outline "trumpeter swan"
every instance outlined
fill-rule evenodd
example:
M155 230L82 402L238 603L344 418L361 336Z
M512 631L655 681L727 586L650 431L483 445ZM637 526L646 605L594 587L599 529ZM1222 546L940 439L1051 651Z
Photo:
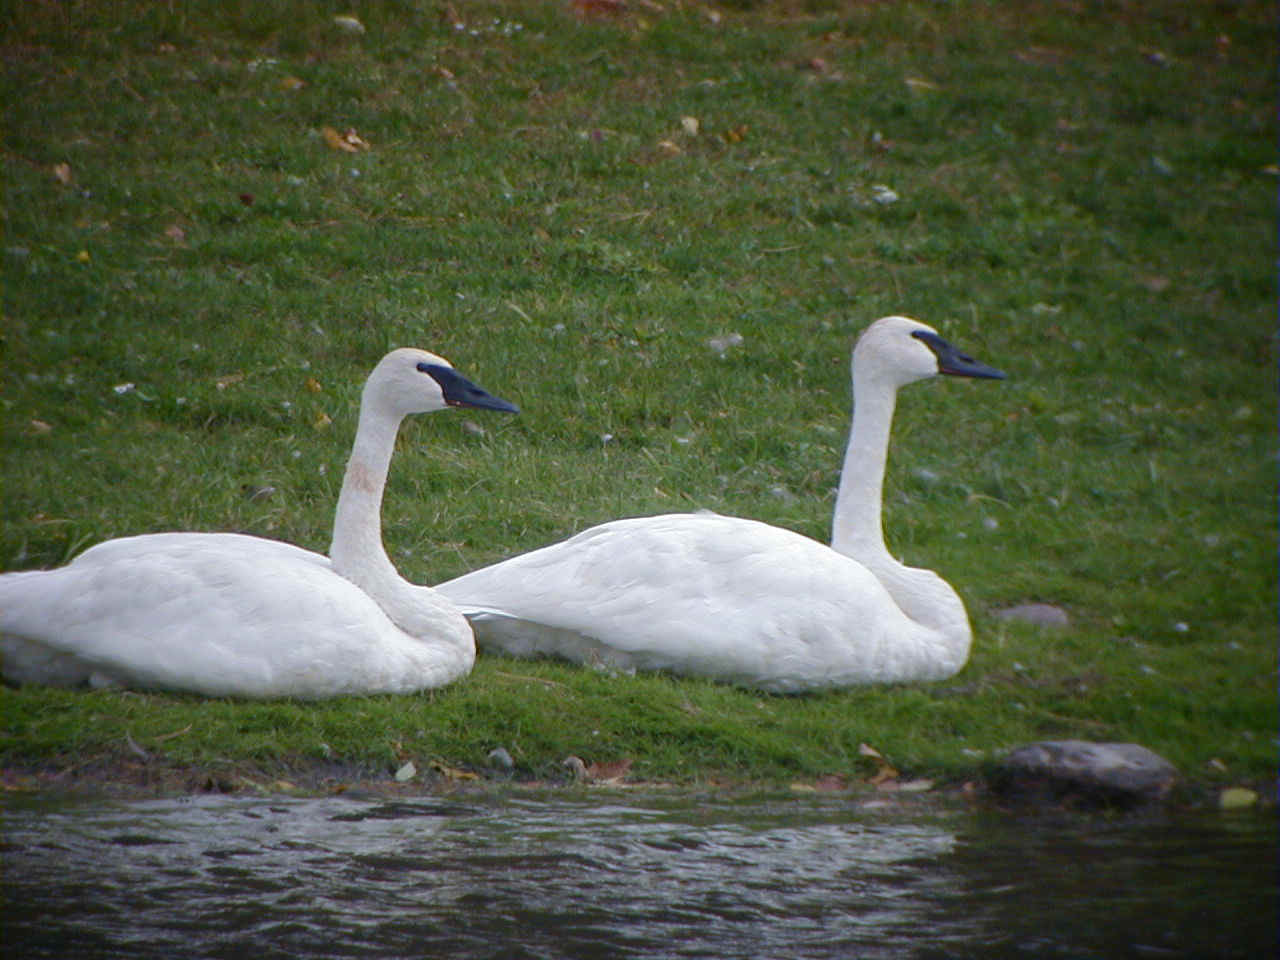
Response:
M430 588L412 585L399 576L383 548L379 511L398 427L406 415L463 406L515 412L516 407L483 391L454 370L446 360L425 351L403 348L385 355L364 385L356 434L338 502L329 557L282 542L238 534L181 532L128 537L99 543L60 569L0 574L0 654L4 675L12 681L72 685L84 682L187 691L213 696L318 698L344 694L411 691L441 686L468 673L476 655L471 629L453 604Z
M886 317L872 324L859 339L852 356L854 417L835 508L831 547L766 523L708 513L679 514L623 519L593 527L565 541L474 571L437 587L469 616L480 648L518 656L548 655L625 670L660 670L708 677L770 691L793 692L856 684L938 680L958 672L967 660L972 636L963 602L936 573L899 564L884 546L881 523L882 486L897 389L911 382L938 374L999 379L1005 375L960 352L926 325L906 317Z

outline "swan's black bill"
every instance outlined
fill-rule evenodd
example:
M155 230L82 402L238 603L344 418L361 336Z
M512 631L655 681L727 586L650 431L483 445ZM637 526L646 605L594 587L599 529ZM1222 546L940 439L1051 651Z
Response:
M489 393L449 367L424 363L417 364L419 370L430 375L440 386L446 403L451 406L472 407L514 413L520 412L516 406Z
M1002 371L984 364L963 352L938 335L924 330L914 330L911 335L927 345L936 356L940 374L974 378L1005 379L1006 375Z

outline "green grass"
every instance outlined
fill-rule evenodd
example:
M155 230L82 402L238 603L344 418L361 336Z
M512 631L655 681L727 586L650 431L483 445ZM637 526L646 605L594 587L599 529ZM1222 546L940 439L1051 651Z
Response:
M459 3L460 30L433 3L358 4L366 34L345 36L329 23L346 5L139 3L2 4L3 313L0 333L0 569L54 566L105 537L168 529L243 530L324 550L363 375L390 346L435 349L523 411L517 419L430 417L405 427L386 500L385 541L406 577L432 583L620 515L706 508L767 520L825 540L849 416L848 352L858 331L883 313L914 314L1011 376L1004 384L929 383L903 391L886 487L886 531L896 552L952 581L968 604L977 636L970 666L950 684L777 698L679 678L609 677L567 666L483 658L466 681L424 696L269 705L111 692L0 689L0 763L67 765L128 753L126 736L176 765L289 767L329 758L388 771L407 758L479 767L492 747L507 746L524 775L545 776L569 752L602 762L630 756L645 779L775 782L857 770L864 741L907 770L959 777L1006 748L1045 736L1141 741L1206 783L1269 780L1276 766L1273 32L1268 4L1183 2L1140 11L1124 3L741 3L719 12L685 3L582 22L563 3ZM1061 604L1074 620L1063 634L1003 623L993 612L1025 600ZM372 147L351 155L325 146L322 128L355 129ZM707 341L731 332L744 339L720 358ZM900 200L875 203L880 183Z

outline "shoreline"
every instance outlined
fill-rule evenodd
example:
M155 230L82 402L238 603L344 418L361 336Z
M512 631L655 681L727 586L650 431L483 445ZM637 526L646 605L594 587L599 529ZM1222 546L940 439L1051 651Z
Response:
M1115 802L1080 789L1052 794L1034 791L1001 792L997 786L994 765L976 766L938 781L832 775L786 783L719 776L683 782L627 777L577 777L569 766L542 776L504 771L459 769L435 761L405 780L376 765L336 761L278 761L272 766L231 763L213 766L178 763L159 757L130 756L120 753L67 764L48 761L0 764L0 794L53 800L78 798L129 801L212 795L250 797L400 799L435 797L576 794L656 794L686 798L709 794L738 798L756 795L775 799L813 797L843 798L868 810L961 809L1010 815L1135 815L1207 813L1271 815L1277 805L1266 784L1254 783L1232 787L1181 777L1167 795L1156 799ZM1226 798L1238 790L1253 794L1251 802Z

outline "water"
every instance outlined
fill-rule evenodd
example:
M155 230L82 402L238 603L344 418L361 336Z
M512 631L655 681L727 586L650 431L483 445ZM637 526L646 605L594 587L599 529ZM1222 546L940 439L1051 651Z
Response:
M380 799L202 797L121 802L4 798L0 807L0 943L10 957L249 958L617 958L1250 957L1274 957L1276 928L1275 822L1265 815L1205 815L1180 819L1027 821L965 812L907 813L859 808L843 797L803 797L760 802L591 792L584 796Z

